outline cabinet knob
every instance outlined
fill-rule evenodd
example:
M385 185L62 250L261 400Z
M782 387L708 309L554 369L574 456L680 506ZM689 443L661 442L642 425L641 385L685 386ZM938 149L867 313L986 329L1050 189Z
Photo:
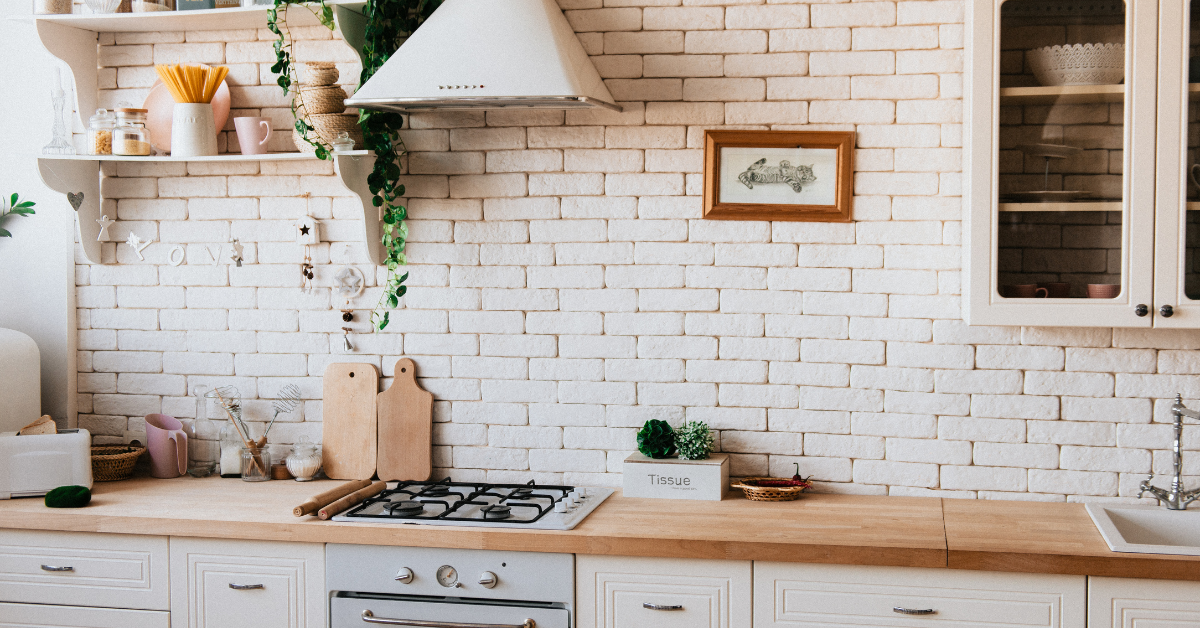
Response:
M395 581L406 584L410 583L414 580L414 575L411 569L406 567L402 567L394 578Z
M1160 308L1159 313L1164 317L1168 318L1172 316L1174 312L1173 311L1173 307L1170 305L1162 305Z
M1143 317L1147 316L1149 312L1149 307L1145 304L1138 304L1135 308L1135 314L1139 317Z

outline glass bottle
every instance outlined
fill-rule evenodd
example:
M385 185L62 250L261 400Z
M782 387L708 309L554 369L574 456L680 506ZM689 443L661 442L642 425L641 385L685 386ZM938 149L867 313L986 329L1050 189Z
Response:
M305 437L301 437L301 439L293 445L291 454L285 460L289 472L294 476L297 481L312 481L321 467L322 459L317 444L311 442Z
M220 458L221 478L232 478L241 477L242 465L242 451L244 444L237 430L231 421L226 421L220 432Z
M188 473L194 477L206 477L212 474L216 469L219 452L219 436L215 424L209 418L209 406L212 400L206 396L209 387L202 385L197 385L192 388L192 394L196 400L196 411L189 435L188 445L189 463Z
M103 108L97 109L96 113L89 118L89 127L87 137L87 153L93 155L107 155L112 154L112 133L115 126L115 115Z
M112 133L112 154L119 155L149 156L151 147L149 134L145 126L147 110L135 108L117 108L116 113L116 126Z

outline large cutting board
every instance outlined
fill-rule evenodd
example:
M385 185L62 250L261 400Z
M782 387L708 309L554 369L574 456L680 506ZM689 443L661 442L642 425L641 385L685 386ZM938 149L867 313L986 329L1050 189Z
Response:
M396 363L394 383L387 391L378 394L378 472L380 480L428 480L432 473L431 447L432 437L432 394L420 388L415 379L415 364L411 359L403 358Z
M377 451L377 398L379 373L374 365L357 363L333 363L326 368L323 379L323 462L325 474L331 479L344 480L358 480L371 479L375 472Z

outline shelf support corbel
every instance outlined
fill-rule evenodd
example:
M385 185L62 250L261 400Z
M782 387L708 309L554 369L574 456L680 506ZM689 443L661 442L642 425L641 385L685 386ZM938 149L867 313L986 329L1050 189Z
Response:
M374 206L372 201L374 196L371 192L367 183L367 177L373 170L375 159L374 154L360 155L335 154L335 171L344 186L358 197L363 209L363 241L365 245L368 261L376 265L382 265L384 260L381 238L382 234L380 210Z
M67 65L72 75L75 88L75 108L80 124L86 127L88 118L96 109L98 94L98 77L97 72L98 62L97 31L86 30L42 20L35 21L38 37L43 47L47 52Z
M100 232L100 224L96 221L101 217L100 165L98 161L88 160L71 160L39 158L38 163L39 174L45 185L51 189L64 195L64 202L71 207L76 218L77 232L84 256L90 264L102 264L102 244L98 239Z

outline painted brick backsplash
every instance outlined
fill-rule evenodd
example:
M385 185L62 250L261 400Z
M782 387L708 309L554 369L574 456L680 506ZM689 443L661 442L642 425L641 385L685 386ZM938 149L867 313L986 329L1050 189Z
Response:
M1169 473L1168 396L1200 399L1200 334L1191 331L968 327L961 320L962 0L788 3L724 0L561 0L567 17L624 111L430 113L412 117L405 131L411 289L386 332L371 335L365 320L384 274L363 262L359 203L339 186L330 164L315 162L104 164L105 213L118 218L111 237L153 239L142 262L127 245L104 244L105 265L78 265L80 424L108 441L140 437L146 412L193 416L192 385L237 385L252 419L268 419L271 399L283 385L297 384L306 400L301 411L283 416L271 435L282 443L321 433L321 374L332 361L370 362L380 368L388 386L397 356L414 358L422 385L435 394L435 474L459 479L616 485L639 426L648 419L708 421L735 474L815 475L819 491L1049 500L1133 497L1146 472ZM855 224L702 221L703 130L711 128L857 130ZM273 82L269 31L100 34L101 107L142 100L154 79L151 62L228 63L234 115L263 115L275 124L272 150L290 150L288 103ZM355 301L354 354L341 351L341 302L327 289L338 266L358 264L371 287ZM297 59L336 61L348 91L359 74L355 56L325 30L300 28ZM300 288L301 246L294 243L290 224L308 212L320 220L324 242L312 247L317 289ZM1080 229L1116 229L1102 215L1086 224L1043 227L1063 241ZM1014 273L1028 273L1038 242L1011 250ZM230 238L245 244L243 267L228 263ZM168 266L165 254L177 244L186 248L186 264ZM1094 270L1080 257L1078 273L1106 272L1101 247ZM230 123L219 146L237 150ZM1186 473L1200 477L1200 456L1192 455ZM1199 429L1188 434L1187 449L1200 450ZM1016 157L1014 172L1039 172Z

